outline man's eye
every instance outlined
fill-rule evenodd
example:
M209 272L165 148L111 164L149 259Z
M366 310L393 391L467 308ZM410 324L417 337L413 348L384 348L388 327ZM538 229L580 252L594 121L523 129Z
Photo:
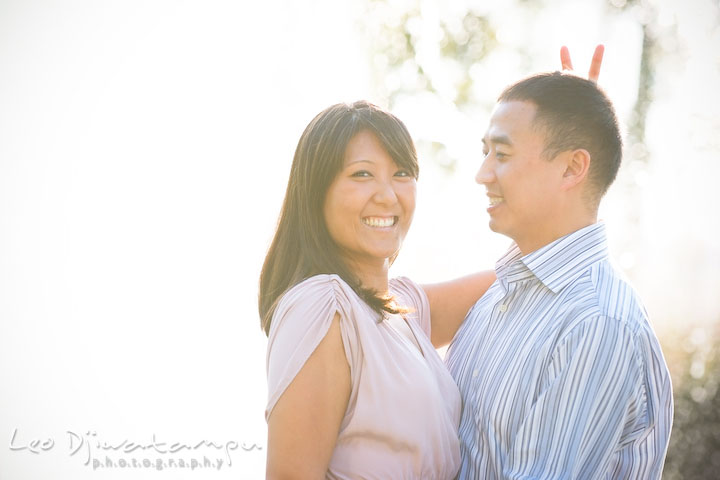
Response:
M355 177L369 177L371 176L370 172L369 172L365 170L361 170L356 172L355 172L350 176Z
M496 152L496 158L500 160L505 159L503 158L507 157L507 154L500 152Z

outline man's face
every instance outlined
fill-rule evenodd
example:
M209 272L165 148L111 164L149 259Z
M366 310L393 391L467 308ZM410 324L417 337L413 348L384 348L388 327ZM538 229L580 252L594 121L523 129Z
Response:
M517 243L523 253L527 254L555 240L556 227L562 214L562 191L560 187L565 168L562 161L557 158L547 160L542 154L545 146L543 129L533 125L536 109L535 104L521 101L501 102L496 106L483 140L485 158L476 176L476 181L486 187L490 205L487 210L490 215L490 228L511 238Z

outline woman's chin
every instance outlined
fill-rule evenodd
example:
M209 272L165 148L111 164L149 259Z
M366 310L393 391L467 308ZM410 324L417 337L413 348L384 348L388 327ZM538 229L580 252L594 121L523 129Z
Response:
M378 266L389 265L391 261L397 254L399 250L398 248L394 249L386 249L370 251L366 252L362 255L357 255L351 260L355 265L361 264L369 266Z

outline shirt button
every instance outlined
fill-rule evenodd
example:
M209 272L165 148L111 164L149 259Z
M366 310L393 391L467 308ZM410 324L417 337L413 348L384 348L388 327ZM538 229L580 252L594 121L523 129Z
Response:
M506 312L508 307L507 306L506 304L503 304L499 306L499 311L502 313Z
M479 372L479 370L477 369L475 369L472 374L473 378L476 378L478 376Z

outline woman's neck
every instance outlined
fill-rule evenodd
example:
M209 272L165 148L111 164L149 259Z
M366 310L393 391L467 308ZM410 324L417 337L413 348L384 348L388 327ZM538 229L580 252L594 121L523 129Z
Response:
M386 259L385 261L376 263L360 262L349 262L350 271L359 279L363 287L372 289L377 291L381 295L388 293L388 275L389 263Z

